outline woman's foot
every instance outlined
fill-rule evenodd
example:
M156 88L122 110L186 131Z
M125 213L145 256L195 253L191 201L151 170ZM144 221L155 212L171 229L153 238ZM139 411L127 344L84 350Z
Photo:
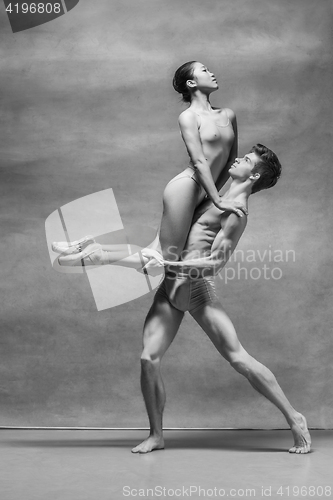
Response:
M289 449L289 453L305 454L310 452L311 444L311 439L307 424L306 418L302 414L298 413L298 415L295 420L295 423L291 425L291 430L294 437L294 446Z
M104 260L104 254L99 243L93 243L86 246L85 249L78 253L66 254L66 251L58 257L58 261L59 265L64 266L82 266L82 260L84 265L88 266L95 265L101 265L105 264Z
M93 236L89 235L86 236L78 240L71 242L53 242L51 246L52 250L55 252L67 255L80 252L88 245L95 243Z

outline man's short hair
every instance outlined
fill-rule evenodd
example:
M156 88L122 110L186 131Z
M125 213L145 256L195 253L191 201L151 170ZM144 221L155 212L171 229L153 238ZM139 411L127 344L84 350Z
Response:
M264 189L272 188L277 182L280 177L282 168L278 158L275 153L263 145L261 144L256 144L249 152L253 152L260 157L260 160L255 166L252 170L252 174L259 173L261 177L253 183L252 190L252 194Z

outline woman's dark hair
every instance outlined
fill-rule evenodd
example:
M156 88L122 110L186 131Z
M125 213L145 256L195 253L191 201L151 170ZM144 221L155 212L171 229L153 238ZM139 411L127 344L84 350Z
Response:
M177 93L182 94L182 98L184 102L191 102L191 95L189 90L186 84L187 80L193 79L193 70L194 70L193 66L196 61L191 61L185 63L176 70L173 80L173 86Z

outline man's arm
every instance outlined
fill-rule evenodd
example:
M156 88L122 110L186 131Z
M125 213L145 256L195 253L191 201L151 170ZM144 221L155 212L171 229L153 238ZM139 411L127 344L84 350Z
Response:
M132 268L138 270L142 269L149 261L153 257L161 263L163 259L158 252L154 250L154 245L145 249L137 245L129 244L131 245L123 244L114 244L112 245L102 245L101 249L107 253L106 257L109 265L114 265L123 267ZM143 250L149 251L149 257L143 255Z
M141 249L140 250L131 255L126 256L119 259L112 255L113 254L108 253L108 263L112 265L130 268L136 269L137 270L143 267L148 261L148 259L142 256Z
M189 259L187 260L174 262L170 261L164 261L165 266L169 265L182 271L186 271L194 268L200 270L207 269L216 275L225 265L236 246L246 226L247 221L247 217L239 218L234 214L230 214L224 225L216 236L212 246L210 255L209 256L197 259Z

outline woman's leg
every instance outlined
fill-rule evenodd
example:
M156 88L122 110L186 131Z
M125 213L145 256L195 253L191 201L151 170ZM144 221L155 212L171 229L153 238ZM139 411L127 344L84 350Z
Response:
M183 249L190 229L194 211L200 201L201 189L197 182L192 179L190 175L185 175L181 174L167 184L164 191L163 198L163 211L159 237L164 259L173 261L178 260ZM86 236L80 240L73 242L54 242L52 245L52 250L62 254L62 265L78 265L74 261L70 264L70 258L67 262L64 258L65 255L79 254L87 247L98 241L91 236ZM119 247L119 260L125 257L127 252L127 245L123 244L124 249ZM108 245L102 244L102 250L114 252L115 250L114 245Z
M185 176L171 181L166 187L163 196L163 212L160 230L160 242L164 259L173 261L178 260L181 253L184 248L185 244L191 225L194 212L199 200L200 189L197 183L189 177Z
M186 175L172 180L166 187L163 196L163 211L159 238L164 259L174 261L178 260L181 253L184 248L191 225L195 208L199 204L201 191L199 185L191 177ZM53 242L52 249L62 254L60 261L62 265L78 265L76 257L65 259L64 256L69 255L78 254L88 247L97 242L91 237L86 237L81 240L83 244L74 246L77 242L68 243L64 242ZM114 252L119 251L119 260L123 259L128 253L128 247L126 244L122 245L108 245L102 244L101 249L105 251ZM117 246L124 247L116 249ZM133 253L132 247L130 252Z

